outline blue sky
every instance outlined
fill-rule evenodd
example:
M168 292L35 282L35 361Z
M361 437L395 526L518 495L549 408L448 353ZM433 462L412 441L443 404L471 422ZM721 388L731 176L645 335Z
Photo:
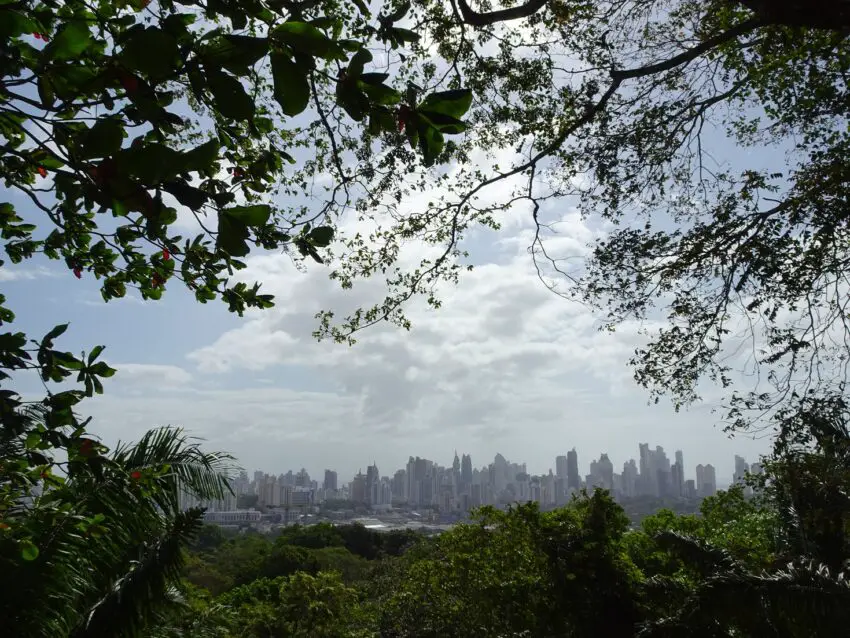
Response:
M646 393L635 386L625 362L641 338L633 324L614 334L597 332L598 320L584 308L550 294L537 279L526 249L530 230L526 209L508 215L501 232L477 231L469 242L477 268L444 292L445 306L437 313L415 304L410 308L415 328L409 333L388 326L364 333L354 348L313 341L314 313L321 308L344 308L376 300L382 292L380 282L365 282L344 293L327 279L327 269L313 264L300 273L285 254L251 256L245 278L259 281L279 298L276 309L236 317L220 303L199 304L176 282L158 303L132 298L104 303L90 273L79 280L59 262L36 260L0 269L3 291L17 315L16 327L38 337L56 323L72 323L60 345L74 351L105 343L105 358L120 370L106 385L106 395L84 403L82 413L94 415L93 430L107 442L138 437L146 428L168 424L181 425L207 440L207 447L232 451L245 468L278 472L305 467L315 476L328 466L346 477L375 460L383 473L391 473L414 454L450 464L454 451L471 453L476 467L490 462L498 451L514 462L527 462L530 472L547 472L557 456L576 446L583 467L606 451L618 467L637 454L638 441L684 451L688 477L697 463L714 463L720 482L729 481L735 452L753 459L766 448L765 442L738 438L732 441L717 428L711 401L677 415L668 404L648 406ZM549 213L564 218L555 248L579 250L595 233L572 212L552 204ZM33 378L21 389L39 391Z

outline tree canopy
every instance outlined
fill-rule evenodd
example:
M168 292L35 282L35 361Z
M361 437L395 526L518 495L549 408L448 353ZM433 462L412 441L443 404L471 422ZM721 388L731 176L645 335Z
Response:
M317 316L317 336L349 340L358 329L386 320L408 327L404 304L418 294L439 307L439 284L455 281L467 265L463 237L480 225L496 227L510 209L531 216L537 228L530 249L545 282L555 290L603 309L611 329L627 319L646 323L649 340L633 358L637 380L657 395L669 392L678 406L695 400L705 376L728 387L743 367L763 374L765 385L732 389L730 418L744 425L748 408L767 408L791 394L842 382L847 359L845 291L846 44L844 3L823 0L801 9L798 2L610 0L606 2L532 0L500 7L428 0L380 5L332 1L82 2L3 2L3 76L0 91L0 168L13 201L2 203L4 248L12 263L40 254L64 261L71 277L96 277L106 301L135 289L145 299L159 299L170 284L185 284L201 303L219 297L235 312L271 306L273 298L237 275L250 251L278 250L322 264L343 288L372 276L386 284L386 296L346 317L328 309ZM558 253L556 200L578 207L589 226L606 230L579 256ZM412 239L433 246L425 260L412 265L399 257ZM23 367L21 333L12 333L4 346L10 368ZM199 233L185 237L173 229L179 214L196 217Z
M541 278L554 291L598 308L612 330L629 320L645 326L649 341L632 358L637 380L655 395L670 394L677 406L698 399L703 378L728 388L731 426L749 425L751 410L776 412L782 461L773 471L777 510L759 520L732 498L717 506L741 514L757 538L791 507L786 554L815 561L768 573L761 566L775 549L767 542L714 545L721 537L689 539L666 535L658 552L690 552L698 566L645 584L626 545L623 514L597 493L558 515L542 516L531 508L483 515L498 532L466 527L436 545L460 565L478 565L471 543L498 553L503 534L519 536L526 551L504 560L518 580L494 585L494 601L529 579L588 602L582 609L545 613L552 599L528 601L539 613L532 630L586 629L591 611L610 623L609 635L625 634L638 622L654 633L698 625L713 635L767 626L796 635L816 625L807 611L825 604L819 595L806 599L807 609L791 617L773 594L800 591L832 592L832 603L846 599L846 585L834 577L846 554L846 435L843 391L848 359L847 89L849 12L845 1L675 0L529 0L524 4L422 0L371 5L359 0L0 0L0 234L8 263L43 257L65 263L69 280L95 278L106 301L132 293L155 302L169 286L185 285L202 304L220 298L233 313L273 305L273 298L239 276L249 254L284 250L297 262L323 268L345 290L366 277L386 285L383 296L345 316L319 312L315 335L348 342L361 329L385 320L409 328L404 305L418 295L439 308L441 284L455 282L470 264L463 241L478 227L496 228L509 213L528 214L535 230L529 248ZM151 585L162 595L199 516L175 513L176 486L181 480L210 495L224 489L214 463L176 435L150 434L135 447L108 452L74 410L116 372L102 359L103 345L78 356L55 345L68 326L61 323L36 340L19 330L0 333L0 505L3 559L22 574L26 592L41 592L40 570L68 570L59 590L44 593L43 616L27 607L20 623L46 621L42 631L97 632L113 609L129 610L126 591ZM426 560L410 567L428 577L393 599L400 613L419 613L406 605L421 593L446 601L430 627L520 626L521 609L474 605L459 581L469 570L429 579L444 567ZM354 600L348 586L316 568L340 560L341 547L372 546L357 530L338 545L278 548L269 569L287 572L306 558L314 575L269 574L270 590L291 609L303 609L302 589ZM596 238L578 255L560 253L557 232L563 206L575 206ZM100 526L115 526L115 541L89 563L65 562L66 549ZM14 389L21 373L36 372L48 390L45 398L23 397ZM755 609L706 624L719 603L731 608L737 600ZM646 612L654 590L677 604L662 616ZM428 247L427 255L411 265L404 250L413 241ZM126 631L151 614L143 594ZM281 631L302 632L297 619L273 617ZM14 312L0 295L0 322L14 325ZM196 220L192 236L177 231L180 214ZM758 374L753 388L735 382L741 369ZM329 605L303 613L338 614L348 607ZM92 505L90 496L103 490L116 498ZM674 569L668 556L642 563ZM162 452L152 464L138 463L154 448ZM610 578L612 586L599 596L598 579ZM151 580L136 577L155 562ZM96 574L80 586L77 572ZM144 539L141 556L126 557Z

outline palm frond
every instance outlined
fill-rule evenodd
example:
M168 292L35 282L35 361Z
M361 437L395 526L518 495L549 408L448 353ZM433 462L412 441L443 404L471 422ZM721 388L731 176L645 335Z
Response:
M640 635L647 637L728 635L729 630L743 631L745 635L811 638L841 636L850 622L850 585L841 577L833 577L825 567L811 563L806 565L790 565L784 570L762 575L739 571L722 573L707 579L686 602L678 613L671 617L643 626Z
M197 508L178 513L160 538L142 549L138 558L131 567L93 607L79 627L71 634L72 638L100 638L104 636L136 636L145 623L153 619L158 606L167 600L171 583L178 579L183 562L183 549L196 535L202 524L202 510Z
M163 472L157 479L163 489L159 495L160 506L167 511L176 511L180 490L204 500L219 499L232 491L230 482L237 468L231 455L221 452L205 452L201 449L199 440L188 437L182 428L168 426L150 430L135 444L119 443L111 457L130 471Z
M729 552L699 539L672 531L663 531L655 536L656 542L663 548L675 554L687 564L697 570L702 576L707 576L721 570L738 570L742 567Z

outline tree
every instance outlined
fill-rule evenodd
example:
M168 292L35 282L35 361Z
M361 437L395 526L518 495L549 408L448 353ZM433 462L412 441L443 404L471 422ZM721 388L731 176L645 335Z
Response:
M408 553L405 573L389 578L395 584L380 605L382 613L382 635L411 637L487 635L512 636L584 636L596 631L605 636L631 636L641 615L637 597L639 573L624 551L621 542L629 521L605 491L598 491L554 512L541 513L534 504L518 505L505 513L488 507L478 511L473 524L462 524L439 536L432 545Z
M63 463L64 477L46 468L42 477L28 492L16 487L14 474L2 484L5 494L0 541L0 558L5 586L2 604L2 627L10 635L45 636L68 635L78 637L135 635L139 628L152 620L163 606L167 607L183 561L183 551L202 526L202 509L181 510L178 503L181 491L205 499L220 498L228 488L229 456L203 452L177 428L151 430L134 445L120 444L112 453L90 439ZM41 422L32 431L47 434L51 433ZM16 461L7 454L2 461L7 465ZM33 437L30 449L39 449Z
M374 635L370 630L371 620L360 607L357 592L343 584L338 574L321 572L315 575L299 572L290 576L273 579L260 579L237 588L220 598L221 604L231 610L231 629L246 638L263 638L275 636L285 636L293 638L356 638Z

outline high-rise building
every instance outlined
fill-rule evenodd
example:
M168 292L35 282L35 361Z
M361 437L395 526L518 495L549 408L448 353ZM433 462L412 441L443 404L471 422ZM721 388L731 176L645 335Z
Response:
M366 503L367 501L366 476L359 471L358 472L353 479L350 485L350 500L356 503Z
M555 466L556 470L555 473L558 478L566 479L568 475L568 465L567 456L561 455L556 457L555 462Z
M332 470L326 469L324 473L323 489L328 490L337 491L337 472Z
M735 471L734 471L732 483L742 483L749 469L749 466L744 458L736 454L734 458Z
M373 464L367 468L366 479L366 501L370 504L378 504L380 500L379 488L380 478L379 470L373 461Z
M678 464L682 471L683 477L684 481L685 464L684 466L683 454L681 450L677 450L675 453L675 462Z
M706 496L707 487L706 478L705 467L701 464L696 465L696 491L698 496L702 497Z
M577 452L574 447L567 455L567 490L579 490L581 487L581 480L578 468Z
M598 474L601 481L601 486L605 489L610 490L614 490L613 471L613 464L610 460L607 454L603 453L597 463L597 471L593 474Z
M311 480L309 475L305 468L301 468L299 472L295 474L294 481L295 486L304 488L310 486Z
M638 471L636 463L634 459L632 459L626 463L624 463L622 477L622 489L623 495L630 498L637 495Z
M717 491L716 474L714 466L708 463L705 467L705 485L706 491L705 496L713 496Z
M671 466L671 495L677 497L683 495L684 483L682 466L677 462Z
M468 491L470 486L472 485L473 477L473 469L470 455L464 454L461 460L461 483L465 491Z

